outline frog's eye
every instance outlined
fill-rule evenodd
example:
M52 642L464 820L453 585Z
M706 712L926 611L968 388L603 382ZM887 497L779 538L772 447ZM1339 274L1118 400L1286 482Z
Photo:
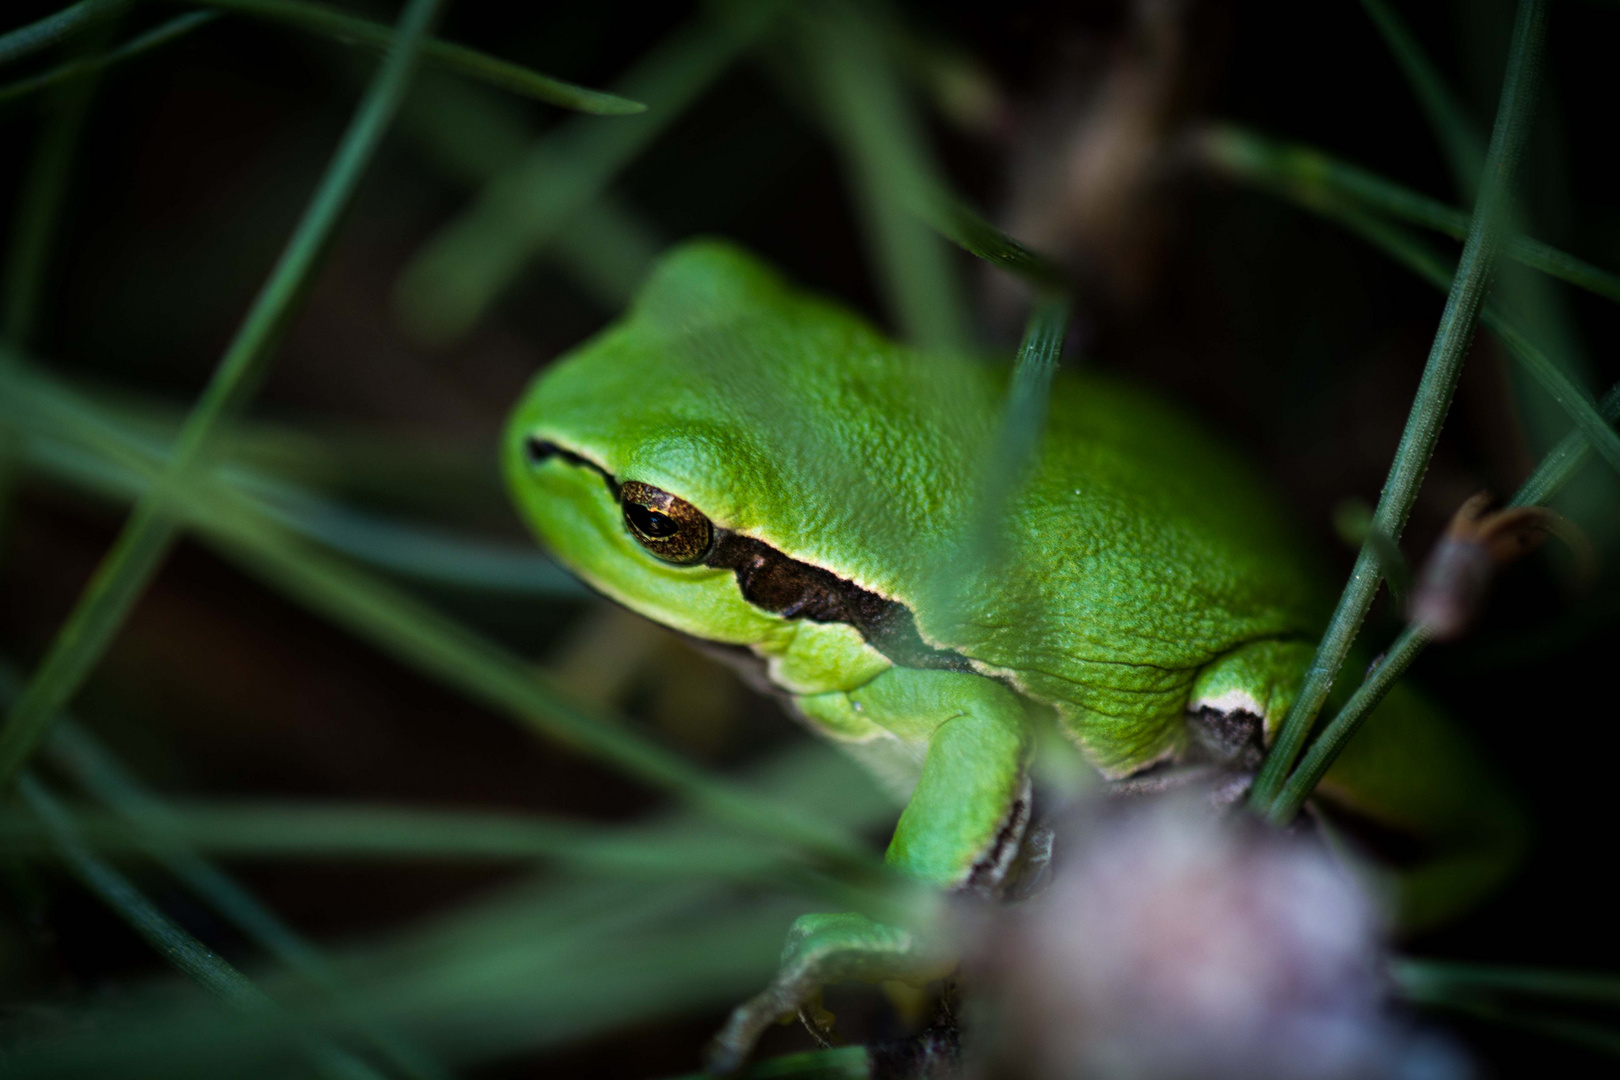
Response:
M714 529L708 518L690 504L662 490L640 482L629 481L621 485L619 494L625 521L633 536L654 555L668 562L685 565L697 563L708 555L713 545Z

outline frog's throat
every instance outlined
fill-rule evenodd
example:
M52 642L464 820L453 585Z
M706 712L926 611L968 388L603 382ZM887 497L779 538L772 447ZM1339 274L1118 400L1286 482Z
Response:
M733 570L745 601L784 619L847 624L855 628L866 642L898 666L970 672L974 670L965 657L953 651L933 647L921 638L912 612L904 603L874 593L821 567L790 558L763 541L731 531L715 523L715 540L701 566ZM531 461L553 456L600 474L617 502L621 485L609 471L583 455L548 441L538 442L529 451Z

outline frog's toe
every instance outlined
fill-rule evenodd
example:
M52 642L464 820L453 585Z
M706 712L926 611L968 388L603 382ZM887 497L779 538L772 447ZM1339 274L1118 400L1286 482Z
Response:
M780 978L766 990L734 1009L724 1026L711 1042L705 1060L706 1070L715 1075L729 1075L740 1069L763 1033L772 1023L793 1016L800 1006L794 999L798 994L798 989Z
M813 1003L826 985L852 980L879 982L890 980L917 981L943 977L955 963L938 950L924 948L910 932L852 913L803 916L795 922L789 933L777 977L767 989L735 1009L711 1044L706 1063L709 1072L724 1075L740 1068L765 1030L775 1021L790 1019Z

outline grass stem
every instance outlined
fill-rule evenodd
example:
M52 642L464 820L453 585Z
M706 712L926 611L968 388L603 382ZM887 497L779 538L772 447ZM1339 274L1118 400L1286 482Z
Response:
M1343 162L1313 147L1278 142L1239 127L1220 124L1204 134L1202 147L1211 161L1224 173L1283 195L1312 211L1329 214L1347 202L1459 239L1466 238L1472 221L1469 213L1402 186L1361 167ZM1620 275L1596 266L1538 240L1517 235L1506 240L1502 255L1609 300L1620 302Z
M0 730L0 791L17 776L58 712L67 704L111 642L165 555L178 529L168 502L175 489L185 487L219 426L237 412L256 387L275 344L308 286L364 171L405 94L418 49L444 0L410 0L403 14L394 48L374 79L304 215L197 403L183 424L163 479L139 501L109 554L102 561Z
M246 1013L273 1014L278 1009L263 992L225 960L172 921L147 898L128 879L92 854L81 840L70 816L43 784L27 774L17 781L22 801L52 839L53 844L76 877L115 912L174 967L236 1011ZM354 1056L319 1037L303 1033L294 1037L302 1044L321 1074L333 1080L383 1080L379 1073Z
M429 36L421 41L420 52L422 62L526 97L589 114L616 116L645 112L647 106L639 101L574 85L468 47ZM182 0L196 5L286 25L344 43L384 52L394 45L396 30L388 25L350 15L333 7L304 0Z
M930 227L924 216L940 201L944 187L930 153L922 126L873 20L852 3L826 3L804 16L800 43L829 132L841 150L874 261L881 267L889 308L905 339L921 348L959 352L967 348L972 336L962 314L966 307L951 252Z
M1479 198L1457 271L1408 420L1373 517L1373 525L1393 539L1399 540L1447 412L1502 241L1513 178L1527 136L1539 81L1546 17L1545 0L1521 0ZM1268 812L1287 777L1348 653L1382 580L1373 546L1364 542L1353 571L1307 673L1299 695L1291 707L1267 755L1250 796L1251 807Z
M356 994L321 950L286 924L241 884L176 837L175 813L164 801L151 794L92 735L69 718L58 721L44 751L50 762L109 807L137 841L139 846L241 932L309 984L340 1000ZM356 1025L382 1059L409 1080L447 1080L449 1074L394 1030L363 1019ZM76 818L81 838L87 832L83 815Z
M1424 625L1408 624L1360 686L1313 741L1267 813L1271 820L1280 824L1290 822L1367 717L1433 639ZM1546 456L1508 505L1523 506L1539 504L1553 497L1569 478L1592 444L1584 431L1575 431ZM1620 384L1616 384L1605 396L1600 407L1602 418L1611 423L1620 420Z
M35 75L0 86L0 106L90 72L99 70L145 53L188 34L215 20L219 15L214 12L192 12L169 20L99 55L88 56L62 64Z
M848 835L711 776L679 756L638 735L633 725L593 716L552 688L538 671L504 649L380 579L304 543L239 492L199 469L189 483L172 489L172 507L233 563L311 609L371 642L429 678L436 679L555 740L583 750L744 830L792 843L849 873L866 876L881 867L875 857ZM164 455L125 430L119 422L40 373L26 373L14 362L0 365L0 415L25 433L50 430L139 473L151 483L164 475Z

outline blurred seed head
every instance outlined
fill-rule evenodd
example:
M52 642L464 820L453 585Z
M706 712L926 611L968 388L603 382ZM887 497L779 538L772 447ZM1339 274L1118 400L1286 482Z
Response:
M1384 931L1377 908L1321 846L1308 838L1280 834L1248 819L1218 818L1192 800L1159 800L1090 810L1060 833L1071 850L1059 850L1059 869L1051 888L1026 903L1005 908L979 928L967 976L975 995L970 1056L975 1080L1118 1078L1213 1078L1343 1080L1367 1077L1462 1078L1471 1071L1449 1044L1414 1029L1388 1007L1383 981Z
M1576 526L1552 511L1541 507L1511 507L1490 511L1491 495L1481 492L1463 502L1423 566L1409 604L1409 619L1426 627L1437 641L1459 638L1476 620L1483 608L1492 583L1500 571L1536 549L1549 533L1558 535L1576 556L1578 579L1590 579L1594 560L1589 542Z

